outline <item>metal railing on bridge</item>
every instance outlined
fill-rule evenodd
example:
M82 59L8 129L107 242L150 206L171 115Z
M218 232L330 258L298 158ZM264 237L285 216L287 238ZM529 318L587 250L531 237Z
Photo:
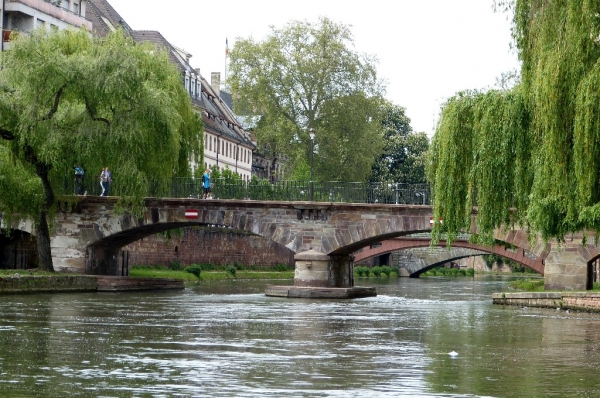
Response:
M213 199L240 199L284 201L308 201L312 190L313 201L322 202L406 204L431 205L429 184L412 184L396 183L388 184L357 182L320 182L314 181L311 186L310 181L281 181L273 183L263 180L256 182L248 182L226 179L211 179L211 193ZM172 198L203 198L202 179L190 178L174 178L170 183L161 185L154 183L149 184L147 197ZM82 191L89 195L100 195L101 191L100 183L93 177L92 181L84 180ZM126 196L128 185L119 181L112 181L109 191L110 196ZM73 181L65 182L63 195L75 194L75 186Z

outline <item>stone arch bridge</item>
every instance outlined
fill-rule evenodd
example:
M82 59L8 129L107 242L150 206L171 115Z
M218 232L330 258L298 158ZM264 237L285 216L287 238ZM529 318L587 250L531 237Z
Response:
M147 236L173 229L192 226L224 228L249 232L271 240L297 253L295 285L340 287L353 285L352 268L352 253L372 244L411 234L430 231L431 205L360 204L298 201L294 202L234 200L166 199L145 198L145 210L139 218L129 213L117 214L114 209L118 198L85 196L67 204L57 213L51 237L51 245L55 270L106 275L119 275L120 248ZM600 256L598 246L581 246L581 239L560 245L539 243L531 247L524 231L514 230L497 235L497 239L534 254L543 262L546 286L555 289L584 289L590 285L590 262ZM12 228L35 234L30 222L24 221ZM312 257L318 263L324 263L326 268L312 267ZM297 261L300 254L306 255L303 261Z
M355 262L395 251L406 251L411 250L412 257L398 268L402 276L417 277L422 273L441 264L467 257L489 254L496 254L530 268L543 275L545 266L543 259L522 248L512 248L505 245L496 244L492 246L484 246L471 243L464 239L460 239L453 242L449 249L446 241L440 241L433 249L430 244L430 239L424 237L406 236L384 241L364 248L355 253L354 260Z

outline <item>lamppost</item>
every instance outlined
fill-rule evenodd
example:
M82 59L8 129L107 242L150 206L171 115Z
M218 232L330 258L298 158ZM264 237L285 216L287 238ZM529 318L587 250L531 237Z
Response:
M313 170L314 150L315 129L311 128L309 131L310 140L311 140L310 162L310 176L309 197L309 201L313 201Z

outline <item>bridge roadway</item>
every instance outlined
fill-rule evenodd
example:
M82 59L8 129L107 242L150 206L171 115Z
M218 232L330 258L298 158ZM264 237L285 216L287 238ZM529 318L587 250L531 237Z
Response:
M120 275L122 265L121 248L135 241L154 234L177 228L208 225L253 233L282 245L296 253L296 286L353 287L352 253L376 243L411 234L430 231L432 207L426 205L364 204L294 201L217 200L146 198L143 213L139 218L129 213L119 214L115 212L116 197L81 196L73 198L57 212L51 237L53 259L55 270L100 275ZM538 242L531 246L525 232L521 230L498 231L496 238L501 245L505 242L536 258L537 264L525 260L527 256L511 257L509 253L502 254L544 274L547 289L583 290L591 286L591 263L600 256L600 252L592 237L582 246L582 235L573 235L568 243ZM34 233L31 222L23 221L11 228Z

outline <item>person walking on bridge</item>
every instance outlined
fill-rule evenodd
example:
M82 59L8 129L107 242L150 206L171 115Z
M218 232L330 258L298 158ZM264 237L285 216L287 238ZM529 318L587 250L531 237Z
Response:
M208 167L202 177L203 195L203 199L210 199L210 186L211 188L210 177L211 171Z
M100 183L102 187L102 192L100 196L108 196L109 188L112 181L111 174L108 167L104 167L100 175Z

